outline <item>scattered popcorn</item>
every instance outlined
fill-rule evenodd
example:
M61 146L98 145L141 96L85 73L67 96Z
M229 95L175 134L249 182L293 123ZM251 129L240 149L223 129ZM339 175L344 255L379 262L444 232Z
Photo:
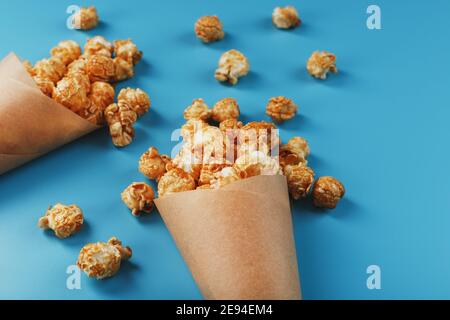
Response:
M99 20L96 9L93 5L89 7L81 7L79 11L74 15L72 23L73 23L73 27L76 29L83 30L87 30L95 28L98 24Z
M139 161L139 171L144 174L148 178L154 180L159 180L162 175L166 172L166 166L170 159L167 155L160 155L155 147L150 147L141 157Z
M122 81L133 77L134 75L134 69L133 64L119 57L115 57L113 60L115 67L115 81Z
M215 73L216 80L223 82L228 82L233 85L237 84L238 78L247 75L250 67L247 58L240 52L236 50L232 49L222 54L220 59L218 68Z
M101 36L95 36L92 38L88 39L84 47L84 56L100 55L111 58L114 50L113 44Z
M110 82L114 81L115 75L115 67L114 62L112 58L101 55L92 55L87 58L85 69L88 76L91 82L99 81Z
M242 122L237 120L238 119L230 118L232 119L227 119L220 122L219 127L223 132L226 132L228 130L234 130L239 129L243 127L243 123Z
M112 104L106 108L104 114L106 121L108 124L113 144L118 147L123 147L130 144L134 136L134 130L133 125L137 119L137 115L135 111L133 111L129 105L123 102L116 103Z
M55 57L61 60L62 63L67 66L68 65L79 58L81 54L81 49L77 42L76 42L72 40L67 40L59 43L56 47L52 48L50 52L51 56Z
M158 186L158 192L159 198L169 194L191 190L195 190L196 186L194 178L191 175L179 168L173 168L164 174L159 181Z
M110 105L114 103L114 99L115 93L114 87L110 84L105 82L99 81L92 83L90 93L88 97L90 103L88 108L84 108L79 114L84 118L93 123L97 125L102 125L105 123L104 114L104 110Z
M311 76L321 79L326 79L328 72L337 73L338 71L336 65L335 66L336 57L334 54L324 51L315 51L308 60L307 65L307 70Z
M94 277L98 279L102 279L110 277L116 274L120 267L122 260L128 260L132 255L132 250L128 247L123 247L121 241L114 237L112 237L107 243L101 242L86 244L81 250L77 262L77 266L82 270L90 277Z
M58 82L53 92L53 99L69 109L76 113L88 107L90 103L88 97L88 91L84 84L82 77L79 73L79 76L75 76L71 75L67 76Z
M199 39L206 43L217 41L223 39L224 34L221 22L217 16L203 16L196 21L195 26L195 33Z
M127 103L131 108L131 109L135 111L138 116L142 116L144 114L149 110L151 103L148 95L144 91L140 89L135 89L128 88L122 89L119 93L118 98L118 102L122 101Z
M296 104L292 100L282 96L277 96L279 97L274 97L270 99L266 107L266 114L271 117L274 121L278 122L282 122L290 119L294 117L297 112L298 108Z
M44 216L39 219L38 226L43 229L49 229L53 230L58 238L66 238L79 231L83 223L83 215L81 210L78 206L74 205L69 205L69 206L58 203L47 210Z
M312 192L313 202L316 207L327 208L331 209L335 208L340 199L345 195L345 189L341 182L334 178L329 176L319 177L315 183Z
M145 183L139 182L135 182L130 185L122 192L121 196L123 201L132 212L133 216L138 216L141 212L150 213L153 208L154 191L150 186Z
M50 97L52 97L55 86L53 82L45 78L40 77L38 76L34 76L33 78L35 82L41 91L41 92Z
M298 27L301 23L297 10L292 6L287 6L283 8L279 7L275 8L272 15L272 20L276 27L282 29L288 29Z
M187 120L197 119L202 120L207 120L210 118L211 112L206 104L205 104L203 99L195 99L190 106L187 107L184 111L184 118Z
M294 137L289 140L287 144L282 145L280 148L280 162L283 167L287 165L293 165L301 163L307 165L307 158L310 154L310 150L307 142L304 138L300 137Z
M287 179L288 186L289 192L293 199L297 200L306 196L309 192L311 188L314 181L314 173L312 169L302 164L298 164L294 165L286 165L284 168L284 173Z
M116 57L118 57L126 61L135 65L141 60L143 54L142 51L139 51L136 45L129 39L125 40L118 40L114 41L114 51L116 55Z
M211 116L214 121L219 122L220 122L231 119L238 119L240 115L240 112L238 104L236 100L232 98L225 98L223 99L218 101L214 106L211 112Z
M55 84L63 77L66 72L66 67L59 58L54 57L47 59L43 59L37 62L34 67L33 72L35 75L41 78L47 79L51 81Z

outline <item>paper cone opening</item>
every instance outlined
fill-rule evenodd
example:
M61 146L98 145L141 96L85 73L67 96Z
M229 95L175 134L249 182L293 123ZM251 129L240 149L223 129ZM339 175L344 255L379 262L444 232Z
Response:
M284 176L258 176L230 184L219 190L199 190L169 195L155 200L156 205L164 221L172 235L198 286L206 299L301 299L300 287L290 207L286 180Z

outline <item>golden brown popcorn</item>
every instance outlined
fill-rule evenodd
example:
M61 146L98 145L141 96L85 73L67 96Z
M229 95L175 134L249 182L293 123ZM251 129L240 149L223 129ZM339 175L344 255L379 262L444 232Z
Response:
M241 178L248 178L253 176L262 175L278 175L282 173L279 163L278 158L270 156L263 152L259 151L253 151L248 154L243 155L236 159L234 166L240 173Z
M171 160L170 168L178 168L189 174L197 181L200 175L201 169L203 164L202 153L196 153L193 144L189 142L182 145L180 152Z
M124 101L112 104L106 108L104 113L106 121L108 124L113 144L118 147L123 147L131 143L134 136L134 130L133 125L137 119L137 115Z
M100 81L106 82L110 82L114 80L115 76L115 66L114 62L112 58L101 55L92 55L87 58L85 69L88 76L91 82Z
M81 49L78 43L72 40L67 40L59 43L56 47L52 48L50 52L52 56L60 59L64 65L68 65L79 58L81 54Z
M216 103L212 109L211 114L213 120L217 122L221 122L230 119L238 119L240 115L240 112L238 104L236 100L232 98L225 98L220 100Z
M272 20L276 27L282 29L286 29L298 27L301 23L297 10L292 6L287 6L283 8L281 7L276 7L273 12L272 15Z
M139 117L146 113L149 109L151 104L149 96L142 90L138 88L138 89L127 88L123 89L119 92L118 98L117 98L119 102L122 101L126 102L136 113Z
M245 153L249 151L258 150L263 152L267 154L279 146L279 135L277 130L275 124L269 122L261 121L254 121L250 122L243 126L239 133L239 146L238 150L240 154Z
M204 128L209 126L209 124L202 120L196 119L190 119L181 127L181 131L180 133L184 140L188 142L193 141L195 133L198 132Z
M131 248L122 246L122 242L113 236L107 243L103 242L92 243L85 245L81 250L77 262L77 266L86 273L89 277L94 277L97 279L102 279L110 277L116 274L120 267L122 260L127 260L131 258L132 254Z
M196 119L199 120L204 120L204 121L208 120L211 114L211 111L206 104L203 99L200 98L198 99L193 100L192 104L185 109L183 114L185 119L188 120Z
M141 157L139 161L139 171L143 174L150 179L154 180L158 180L166 171L166 166L170 159L167 155L160 155L155 147L150 147Z
M225 132L228 130L234 130L239 129L243 127L243 123L242 122L237 120L237 119L232 118L220 122L219 127L221 131Z
M232 165L229 163L217 163L211 162L213 163L204 164L202 167L200 174L199 181L198 180L199 185L210 185L211 181L215 180L215 174L219 172L224 168L226 167L230 167Z
M283 167L287 165L293 165L301 163L307 165L307 158L310 154L310 150L307 142L304 138L300 137L294 137L285 144L280 147L280 162Z
M287 179L289 191L292 197L296 200L306 196L309 192L311 188L314 181L314 173L312 169L302 164L297 164L295 165L288 165L284 167L284 173Z
M96 8L93 6L89 6L91 7L81 7L79 11L74 15L72 22L74 28L76 29L83 30L87 30L95 28L98 25L99 19Z
M43 59L37 62L34 67L33 71L36 76L47 79L51 81L55 84L63 77L66 72L66 67L59 58L53 57L47 59Z
M33 77L35 76L35 72L34 71L33 66L28 60L24 60L23 62L22 60L22 63L25 69L30 76Z
M89 107L90 103L88 97L88 93L84 83L80 74L76 75L78 76L70 75L65 77L60 81L57 84L53 92L53 99L74 112L77 113L84 109Z
M126 40L118 40L114 41L114 50L116 57L122 58L123 59L135 65L141 60L143 54L141 50L140 52L137 47L131 40L132 39L128 39Z
M83 56L81 56L68 65L67 70L67 74L65 75L69 75L75 73L82 73L86 74L86 68L87 58Z
M298 108L296 104L292 100L282 96L277 96L279 97L274 97L270 99L266 107L266 114L271 117L274 121L278 122L282 122L290 119L294 117L297 112Z
M53 82L45 78L40 77L38 76L34 76L33 78L35 82L41 91L46 95L50 97L52 97L52 96L55 86Z
M334 178L330 176L319 177L315 183L312 192L313 202L316 207L327 208L331 209L335 208L340 199L345 195L345 189L341 182Z
M234 182L242 179L239 171L233 166L229 167L225 167L220 171L214 174L214 178L215 179L211 180L210 187L213 189L219 189L224 186Z
M218 127L212 126L208 126L195 133L192 142L191 149L194 154L194 157L200 159L201 163L205 164L215 162L223 163L225 156L225 151L224 138L222 133Z
M233 85L237 84L238 78L247 75L250 67L247 58L240 52L236 50L232 49L222 54L222 55L219 61L218 68L215 73L216 80L223 82L228 82Z
M334 54L324 51L315 51L311 56L307 62L307 70L311 76L321 79L326 79L328 72L336 73L338 72L337 68L335 64L336 60L336 56Z
M47 210L44 216L39 219L38 226L43 229L49 229L53 230L58 238L66 238L79 231L83 223L83 215L81 210L78 206L74 205L65 205L58 203Z
M148 184L140 182L135 182L130 185L122 192L121 196L123 201L132 212L133 216L138 216L141 212L150 213L153 208L154 191Z
M112 60L114 61L115 69L115 81L122 81L133 77L134 75L134 69L133 64L119 57L116 57Z
M217 16L203 16L196 21L195 26L195 33L199 39L206 43L217 41L223 39L224 35L222 24L220 20Z
M164 174L159 181L158 186L158 194L160 198L166 195L174 193L187 191L191 190L195 190L196 186L194 178L190 174L179 168L173 168Z
M95 36L93 37L88 39L84 47L84 56L100 55L108 57L112 57L113 51L114 49L113 44L101 36Z
M114 98L115 94L114 87L108 83L104 82L97 81L92 84L90 92L88 98L90 102L89 107L82 109L78 114L89 121L97 125L102 125L105 123L104 114L104 110L110 105L114 102Z

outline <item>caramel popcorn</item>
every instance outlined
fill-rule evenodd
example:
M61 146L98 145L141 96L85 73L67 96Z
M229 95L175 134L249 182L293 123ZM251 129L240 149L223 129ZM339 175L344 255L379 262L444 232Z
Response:
M225 132L228 130L234 130L239 129L243 127L243 123L242 122L237 120L238 119L230 118L232 119L227 119L222 121L219 125L219 129L224 132Z
M195 180L198 180L202 166L203 161L201 152L196 154L195 149L192 143L185 143L182 147L179 153L173 158L171 162L171 166L181 169L185 172L190 174Z
M279 97L274 97L270 99L266 107L266 114L271 117L274 121L278 122L282 122L290 119L294 117L297 112L298 108L296 104L292 100L282 96L277 96Z
M211 185L209 184L204 184L199 186L195 189L198 190L208 190L212 189Z
M209 163L203 165L200 173L199 182L198 180L199 185L210 185L211 181L215 180L215 174L216 174L226 167L230 167L232 165L228 163Z
M110 82L114 80L115 76L115 67L114 62L112 58L101 55L92 55L87 58L85 69L88 76L91 82L99 81Z
M211 109L210 111L208 107L204 102L204 100L200 98L201 99L197 99L193 100L192 104L185 109L183 115L184 113L184 118L187 120L191 120L195 119L200 120L208 120L211 114Z
M77 76L72 75L66 76L62 80L58 82L53 92L53 99L74 112L79 112L84 109L88 107L90 103L88 97L88 93L84 82L81 74L75 75Z
M272 15L272 20L276 27L282 29L288 29L298 27L301 23L297 10L292 6L287 6L283 8L279 7L275 8Z
M47 210L44 216L39 219L38 226L43 229L52 229L55 233L58 238L66 238L79 231L83 223L83 215L81 210L78 206L74 205L69 205L69 206L58 203Z
M312 192L313 202L316 207L327 208L331 209L335 208L340 199L345 195L345 189L341 182L334 178L329 176L319 177L315 183Z
M220 171L214 174L214 178L210 183L210 188L215 189L219 189L224 186L239 180L241 180L240 172L234 167L232 166L230 167L226 167L224 168Z
M77 262L77 266L86 273L89 277L94 277L97 279L102 279L110 277L116 274L120 267L122 260L128 260L132 255L132 250L128 247L123 247L121 241L114 237L112 237L107 243L101 242L86 244L81 250Z
M273 149L277 148L279 144L279 138L278 133L276 130L276 126L272 123L267 122L263 121L254 121L248 123L242 127L241 134L239 138L239 156L249 152L250 151L257 150L265 152L266 154L270 153Z
M118 57L135 65L141 60L143 54L142 51L139 51L136 45L129 39L125 40L118 40L114 41L114 51L116 55L116 57Z
M115 81L122 81L133 77L134 75L134 69L133 64L119 57L115 57L113 60L115 67Z
M55 84L63 77L66 72L66 67L60 59L55 57L52 57L48 59L43 59L37 62L34 67L33 72L35 75L41 78L47 79L51 81Z
M105 109L104 115L109 127L110 132L112 139L113 144L118 147L123 147L131 143L134 136L134 131L133 124L137 121L137 116L136 112L131 109L127 103L121 102L112 104Z
M96 9L93 5L89 7L81 7L79 11L74 15L73 20L73 26L75 29L86 30L92 29L96 27L98 25L99 19Z
M83 55L68 65L67 70L67 74L65 75L68 75L76 73L82 73L87 74L86 71L86 67L87 59Z
M250 67L247 58L240 52L236 50L232 49L222 54L220 59L218 68L215 73L216 80L223 82L228 82L233 85L237 84L238 78L247 75Z
M50 97L52 97L55 86L54 83L46 78L43 78L38 76L34 76L33 78L35 82L41 91L41 92Z
M287 179L288 186L289 192L293 199L297 200L301 198L306 196L309 192L311 188L314 181L314 173L312 169L302 164L297 164L295 165L286 165L284 168L284 173Z
M204 128L210 126L205 121L197 119L190 119L181 127L181 131L180 133L184 140L188 142L193 140L195 133L198 132Z
M60 59L63 64L67 66L68 65L79 58L81 54L81 49L77 42L76 42L72 40L67 40L59 43L56 47L52 48L50 52L52 56Z
M300 137L294 137L289 140L287 144L282 145L280 148L280 162L282 166L299 164L300 163L307 164L307 158L310 154L310 150L307 142L304 138Z
M219 100L214 106L211 112L212 119L217 122L221 122L230 119L238 119L240 115L240 112L238 104L236 100L232 98L226 98Z
M150 179L155 180L159 180L162 175L166 172L166 166L170 159L167 155L160 155L155 147L150 147L141 157L139 161L139 171L143 174Z
M145 183L139 182L135 182L130 185L122 192L121 196L123 201L132 212L133 216L138 216L141 212L150 213L153 208L154 191L150 186Z
M23 62L22 60L22 64L27 72L31 77L34 77L35 75L35 73L32 65L28 60L24 60Z
M166 195L174 193L187 191L191 190L195 190L196 186L194 178L189 174L183 170L179 168L173 168L164 174L159 181L158 186L158 194L160 198Z
M195 33L199 39L206 43L217 41L223 39L224 35L221 22L217 16L203 16L196 21L195 26Z
M92 84L91 87L90 93L88 97L90 103L88 108L84 108L79 114L81 116L91 122L97 125L102 125L105 123L104 114L104 110L110 105L114 102L115 91L113 86L105 82L97 81Z
M128 88L122 89L119 93L118 98L117 98L119 102L122 101L126 102L131 108L131 109L135 111L138 116L142 116L144 114L149 110L151 103L148 95L144 91L140 89L135 89Z
M270 156L263 152L259 151L253 151L248 154L243 155L236 159L234 166L240 173L241 178L248 178L253 176L262 175L275 175L282 174L278 159Z
M337 73L338 71L336 65L335 66L336 57L334 54L324 51L315 51L308 60L307 65L307 70L311 76L321 79L326 79L328 72Z
M95 55L100 55L111 58L114 50L113 44L101 36L95 36L89 39L88 39L84 47L84 54L83 54L85 57Z

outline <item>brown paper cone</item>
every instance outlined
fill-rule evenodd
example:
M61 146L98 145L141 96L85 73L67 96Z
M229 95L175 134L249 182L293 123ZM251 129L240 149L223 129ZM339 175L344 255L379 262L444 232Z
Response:
M12 53L0 62L0 174L4 173L27 162L99 128L56 102L42 93L36 86L33 79L29 76L19 59Z
M258 176L229 184L219 190L199 190L168 195L154 201L164 221L172 235L198 286L206 299L300 299L301 295L289 199L285 176Z

